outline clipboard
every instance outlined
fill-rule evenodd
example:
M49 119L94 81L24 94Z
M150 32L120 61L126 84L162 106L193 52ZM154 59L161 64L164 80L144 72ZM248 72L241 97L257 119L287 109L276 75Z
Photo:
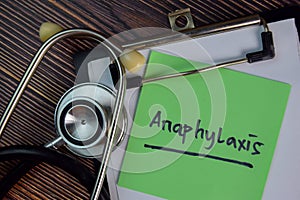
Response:
M300 195L296 189L296 185L299 185L300 178L295 175L297 167L300 165L300 160L296 158L298 149L294 145L294 151L286 149L290 142L299 140L299 135L294 135L291 137L286 137L287 132L298 129L295 120L299 114L299 109L295 109L300 95L296 91L299 86L299 81L292 77L292 74L300 72L296 65L299 64L298 47L297 41L299 41L299 37L297 37L297 30L293 24L297 21L299 27L299 17L294 21L292 20L282 21L270 24L270 29L277 35L289 34L292 28L292 32L293 42L289 41L281 40L275 36L275 47L278 55L275 59L252 65L244 66L229 67L230 69L244 72L258 76L280 81L291 84L293 88L291 94L282 126L280 135L275 152L266 185L264 190L263 199L285 198L288 193L290 199L298 199ZM230 32L213 35L199 39L212 56L216 62L220 62L224 59L224 55L218 55L218 53L214 53L214 49L210 47L219 45L222 40L223 46L220 51L226 51L226 47L230 45L220 38L232 35L236 38L245 34L246 38L238 38L243 42L242 46L234 47L231 46L233 55L229 56L235 58L241 57L241 49L260 49L260 44L257 39L258 28L251 27L243 30L237 30ZM146 194L136 191L129 190L118 186L119 199L162 199L152 195ZM286 56L281 50L287 48L286 45L290 46L294 53L293 56L295 59L290 63L290 67L283 70L280 66L274 67L274 63ZM180 56L195 61L207 61L206 58L188 54L184 54L190 47L183 42L180 42ZM118 154L122 154L126 148L126 141L119 150L119 147L113 154L112 164L114 169L121 167L122 163ZM170 44L153 48L153 49L164 52L171 53L176 45ZM128 106L132 106L133 96L136 95L136 102L138 98L138 91L134 89L128 91L131 100L126 100ZM115 178L111 186L117 181L119 175L112 170L109 170L109 175ZM150 52L145 50L142 52L147 58ZM287 167L285 163L290 163L290 170L284 170ZM277 174L283 174L284 171L284 176L277 176ZM289 156L283 155L289 151ZM113 187L109 187L113 194ZM289 61L285 59L282 64ZM272 22L269 18L267 22ZM293 180L288 178L293 176Z

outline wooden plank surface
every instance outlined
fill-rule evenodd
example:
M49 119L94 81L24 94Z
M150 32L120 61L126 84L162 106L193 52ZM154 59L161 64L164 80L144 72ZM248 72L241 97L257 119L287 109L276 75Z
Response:
M96 30L107 37L132 28L149 27L169 27L167 16L168 13L177 9L190 8L194 18L195 25L200 26L248 15L276 9L292 5L300 5L299 0L235 1L231 0L223 1L151 1L143 0L137 1L115 0L95 1L89 0L65 1L5 0L0 0L0 46L0 116L1 116L28 64L41 44L38 34L40 24L46 21L57 23L66 28L78 27ZM36 145L41 145L56 137L53 122L53 116L56 104L65 91L73 86L75 78L75 70L72 64L72 54L89 49L94 45L87 42L80 42L68 40L57 44L46 57L38 69L15 111L0 142L0 147L19 144ZM46 164L42 164L34 168L15 185L7 194L6 199L88 199L89 195L85 188L79 184L75 178L56 168ZM4 177L7 172L15 166L17 162L6 162L0 164L0 178ZM86 165L93 170L93 163L89 160L78 158Z

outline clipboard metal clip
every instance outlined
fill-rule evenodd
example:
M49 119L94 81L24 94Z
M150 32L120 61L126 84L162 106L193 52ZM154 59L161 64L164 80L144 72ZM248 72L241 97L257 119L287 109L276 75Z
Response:
M124 47L136 49L142 47L150 47L163 44L164 43L169 43L180 40L180 34L183 33L192 38L197 38L229 31L254 25L263 25L263 30L261 33L261 38L262 48L260 51L252 52L246 54L245 58L230 61L221 63L211 66L207 67L174 74L173 74L141 80L142 84L148 82L181 76L208 71L220 68L228 67L234 65L249 62L247 63L252 63L271 59L275 57L275 51L272 33L269 29L267 24L263 18L258 15L254 15L228 21L218 23L211 25L207 25L202 27L198 27L194 28L194 25L190 9L184 9L173 12L168 15L170 24L173 31L178 31L181 33L176 35L175 33L173 37L166 37L162 36L154 39L144 40L143 43L136 42L132 42L129 44L122 46ZM178 27L175 21L181 17L184 17L186 20L186 24L182 27Z
M246 56L249 63L271 59L275 56L275 52L273 42L272 33L270 32L265 20L257 15L239 19L238 21L234 20L227 22L222 22L214 25L210 25L205 27L195 28L191 12L189 8L177 10L168 14L169 21L172 31L179 31L189 33L193 33L193 31L197 32L202 35L207 34L212 34L240 27L249 25L257 21L261 21L259 23L263 25L265 31L261 33L262 45L263 49L257 52L249 53ZM183 18L183 25L179 26L179 20Z

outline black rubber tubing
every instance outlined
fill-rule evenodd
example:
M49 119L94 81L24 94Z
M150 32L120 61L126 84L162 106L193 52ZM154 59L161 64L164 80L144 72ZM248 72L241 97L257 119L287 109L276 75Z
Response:
M3 199L4 197L9 191L20 179L22 177L34 167L39 164L39 163L32 161L23 161L20 163L10 171L6 174L6 176L1 179L0 184L0 199Z
M5 180L0 183L0 200L9 190L22 175L28 171L33 167L42 162L57 166L70 174L79 180L88 190L90 192L92 191L95 182L95 178L94 174L90 172L90 169L85 166L77 160L58 152L44 147L23 145L19 145L15 146L11 146L5 147L0 148L0 162L14 160L23 160L13 171Z

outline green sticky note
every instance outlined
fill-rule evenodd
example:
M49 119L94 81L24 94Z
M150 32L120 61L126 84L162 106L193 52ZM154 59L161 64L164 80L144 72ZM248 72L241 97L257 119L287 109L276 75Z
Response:
M122 166L118 184L123 187L167 199L191 199L224 200L247 199L252 200L261 199L274 153L290 90L290 85L280 82L228 69L220 69L203 73L145 83L142 87L128 144ZM152 52L149 59L149 64L145 76L149 78L207 66L203 63L191 62L185 59L156 52Z

